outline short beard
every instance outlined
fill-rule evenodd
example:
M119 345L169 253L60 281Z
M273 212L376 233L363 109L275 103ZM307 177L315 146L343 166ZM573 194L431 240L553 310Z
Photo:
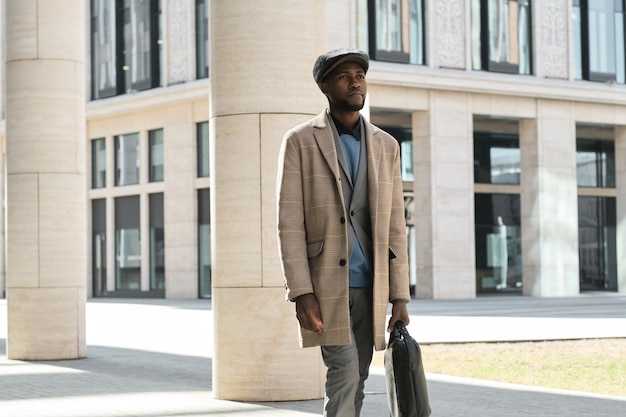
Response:
M348 111L352 112L359 111L364 107L364 102L359 104L350 104L348 101L344 100L339 100L333 103L335 107L344 111Z

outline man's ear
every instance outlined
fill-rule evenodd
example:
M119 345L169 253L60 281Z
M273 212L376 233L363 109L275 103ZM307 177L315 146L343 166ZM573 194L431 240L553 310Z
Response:
M322 82L320 85L320 88L324 95L327 95L328 86L326 82Z

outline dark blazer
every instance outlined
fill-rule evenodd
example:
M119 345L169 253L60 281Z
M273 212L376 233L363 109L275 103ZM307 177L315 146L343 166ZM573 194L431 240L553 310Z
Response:
M345 206L336 147L326 109L316 117L286 133L280 150L277 185L278 207L278 241L286 289L286 298L290 300L307 293L314 293L319 301L324 329L321 334L300 329L300 344L304 347L323 345L343 345L351 343L350 318L348 300L348 236L345 218ZM385 349L386 315L389 302L395 299L409 299L408 257L402 185L400 174L400 156L398 143L392 136L364 120L367 155L367 180L373 248L374 301L373 312L375 349Z

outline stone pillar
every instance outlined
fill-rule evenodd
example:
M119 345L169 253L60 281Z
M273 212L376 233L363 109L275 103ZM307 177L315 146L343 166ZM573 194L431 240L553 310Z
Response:
M319 348L299 349L294 304L284 301L284 285L278 256L276 224L276 183L277 159L281 141L286 131L320 112L327 105L312 76L313 61L325 48L325 2L316 1L272 0L261 2L233 0L211 2L210 19L210 121L212 261L214 327L213 392L218 399L268 401L320 398L323 394L324 373Z
M430 110L426 112L418 111L413 114L414 149L413 153L414 169L415 218L417 257L417 273L416 298L474 298L476 293L475 276L473 175L472 117L469 94L432 91L430 95Z
M166 298L198 298L198 218L197 214L198 210L197 191L193 185L197 175L196 164L188 164L195 158L197 133L192 118L192 110L188 104L179 106L171 106L164 115L166 129L164 133L169 140L164 141L164 156L167 179L165 183L164 204L164 218L167 243L167 248L165 252L166 284Z
M618 124L615 128L615 153L616 175L616 187L617 191L616 204L616 212L617 228L616 233L617 257L617 288L619 293L626 293L626 222L623 220L626 219L626 126Z
M523 273L523 294L543 297L560 296L570 296L579 294L578 231L578 213L576 163L576 127L570 103L546 100L537 100L537 119L520 119L521 178L522 251Z
M85 2L81 0L38 1L34 0L7 0L6 5L6 86L7 232L7 284L8 330L7 354L10 359L27 360L46 360L80 358L85 356L85 326L87 221L85 159Z

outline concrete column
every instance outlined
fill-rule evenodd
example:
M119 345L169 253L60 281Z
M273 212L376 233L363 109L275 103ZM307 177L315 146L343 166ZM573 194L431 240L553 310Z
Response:
M474 224L472 118L469 94L432 91L430 95L430 112L415 112L413 116L414 148L413 155L415 180L414 184L415 204L415 217L417 257L417 274L416 297L421 298L474 298L476 293L475 275Z
M570 103L546 100L537 100L537 119L520 119L521 176L522 253L523 271L523 294L544 297L577 295L579 291L578 234L578 210L576 172L576 127Z
M81 0L38 1L34 0L7 0L6 5L6 62L7 212L8 237L7 252L8 358L22 360L46 360L79 358L85 356L85 328L87 221L85 159L85 48L84 44L85 2Z
M196 130L193 122L191 105L186 104L170 108L165 115L164 148L165 185L164 200L164 218L167 247L165 252L166 284L166 298L198 298L198 252L197 248L198 222L197 214L198 210L197 191L193 186L196 176L196 164L188 163L196 158Z
M617 228L616 232L617 258L617 284L618 292L622 293L626 293L626 126L619 125L615 127L615 153L616 175L616 187L617 191L616 204L616 212Z
M281 140L287 130L319 113L326 104L312 77L313 60L325 50L325 1L270 0L262 2L232 1L211 1L210 20L210 120L212 263L215 355L213 359L213 392L219 399L266 401L320 398L323 394L324 373L319 348L299 349L294 304L284 301L284 285L278 257L276 223L276 182L277 158Z

